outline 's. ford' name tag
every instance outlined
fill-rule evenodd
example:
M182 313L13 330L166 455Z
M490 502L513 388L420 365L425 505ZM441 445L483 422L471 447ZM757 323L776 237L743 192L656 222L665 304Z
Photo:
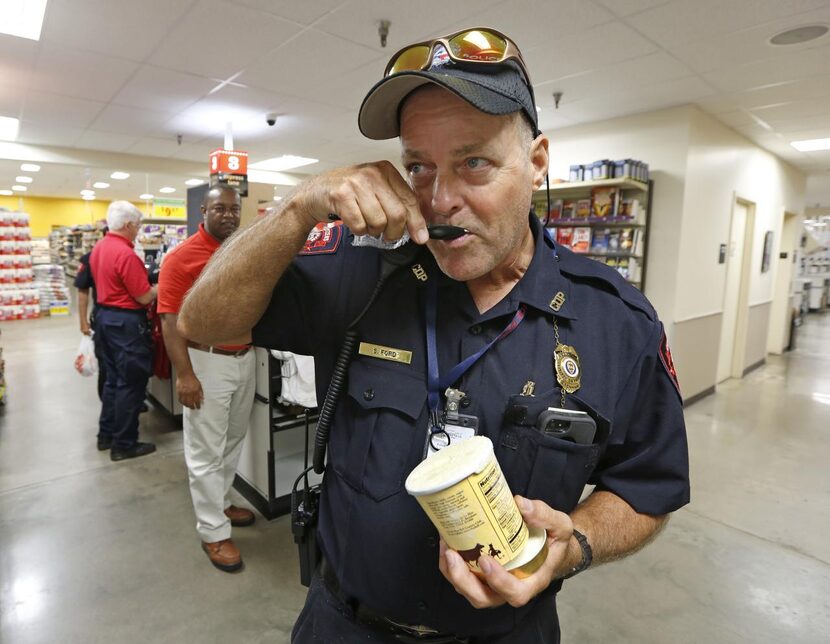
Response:
M411 364L412 355L411 351L397 349L370 343L360 342L358 354L406 364Z

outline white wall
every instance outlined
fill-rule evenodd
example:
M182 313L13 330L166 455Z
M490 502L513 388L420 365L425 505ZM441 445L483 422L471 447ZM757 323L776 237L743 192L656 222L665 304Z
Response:
M637 158L649 163L655 183L649 244L646 292L665 324L671 343L676 347L675 356L684 397L688 398L715 385L717 352L700 350L701 345L717 347L721 338L712 335L723 309L726 264L718 264L719 245L728 242L732 205L736 197L755 203L755 228L753 232L749 305L765 312L772 307L759 306L772 300L784 211L803 215L806 180L803 174L692 105L675 108L582 125L548 133L551 139L551 177L568 178L568 165L604 158ZM769 272L760 272L765 231L773 230L773 245ZM765 355L768 347L758 332L748 337L747 356ZM765 329L769 326L767 319L755 321L758 328Z
M689 129L689 106L659 111L581 125L549 133L551 157L550 176L568 179L569 165L590 162L600 159L636 158L648 163L655 183L652 208L645 293L655 307L669 332L674 315L674 294L680 238L679 234L684 190Z

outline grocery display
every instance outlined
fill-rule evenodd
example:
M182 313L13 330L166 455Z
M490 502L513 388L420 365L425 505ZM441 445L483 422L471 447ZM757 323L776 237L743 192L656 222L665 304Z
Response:
M31 232L28 214L4 210L0 212L0 321L27 319L40 317L39 294L34 285Z

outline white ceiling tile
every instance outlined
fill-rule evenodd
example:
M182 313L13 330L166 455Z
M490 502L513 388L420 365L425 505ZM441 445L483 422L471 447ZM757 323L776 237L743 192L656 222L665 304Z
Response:
M116 152L123 152L136 143L139 137L127 135L86 130L79 138L74 145L76 148Z
M561 91L564 95L564 100L575 101L590 98L603 101L611 100L621 92L648 85L657 84L665 81L692 76L691 70L663 51L627 61L603 67L593 71L536 84L534 88L538 105L551 108L556 105L552 95L554 91Z
M30 86L32 89L91 100L109 101L136 69L138 64L125 60L71 49L60 46L51 46L43 44Z
M263 11L305 25L309 25L316 21L342 4L345 0L281 0L277 3L272 0L228 0L232 3Z
M789 137L790 133L803 129L821 129L830 130L830 119L826 113L808 117L793 118L786 114L774 118L767 114L766 118L775 131Z
M0 116L19 118L22 112L25 94L25 90L20 89L4 83L0 82Z
M21 121L18 137L18 142L38 145L68 147L73 146L78 139L83 133L83 129L54 124L32 123Z
M326 93L325 81L335 78L378 58L377 53L373 50L316 30L308 30L299 35L296 39L263 57L255 64L249 67L238 80L242 83L256 87L291 93ZM337 54L338 64L332 64L332 52Z
M148 61L161 67L199 74L208 77L224 79L246 67L294 35L298 29L296 25L271 15L252 9L215 0L200 0L170 32Z
M818 207L816 204L826 207L830 207L830 173L826 173L812 175L808 177L807 182L805 199L807 207Z
M173 117L173 114L111 104L102 110L90 127L95 131L123 134L136 137L153 136L162 138L167 134L171 139L176 135L166 123Z
M610 22L583 32L574 33L552 40L543 46L522 51L534 83L539 84L547 81L640 57L657 51L657 47L621 22Z
M106 103L78 98L73 98L40 91L30 90L26 95L23 112L23 118L35 124L42 124L46 125L57 124L68 127L81 128L86 128L105 107Z
M210 78L169 70L149 65L143 65L114 98L112 102L116 104L167 112L179 112L207 95L218 84Z
M829 45L830 35L801 45L782 47L771 45L768 41L771 36L783 30L811 23L830 23L830 6L813 11L785 17L760 26L736 31L725 35L721 34L690 41L677 41L666 44L666 48L699 73L717 70L726 65L732 66L785 56L800 50Z
M660 5L667 4L671 0L595 0L618 16L622 17L634 14Z
M460 22L452 24L453 30L478 25L491 25L514 39L523 54L532 48L552 45L555 39L574 35L615 19L614 15L603 7L583 0L560 0L553 2L546 0L516 0L509 2L498 2L488 9L473 11ZM531 69L531 75L536 76Z
M830 97L826 97L770 106L751 110L756 114L765 120L769 119L774 121L775 119L784 118L791 119L795 118L818 117L823 116L828 119L828 124L830 124Z
M38 42L27 39L20 38L0 33L0 83L17 88L24 88L28 86L31 72L36 61L38 49Z
M146 137L139 140L133 145L125 150L127 153L145 156L168 157L175 155L182 147L174 138L160 138Z
M825 0L695 0L691 2L687 0L674 0L676 1L647 10L629 18L629 23L645 35L661 45L670 47L673 43L696 40L714 35L726 34L731 32L756 26L767 22L820 8L826 4Z
M143 0L137 2L106 0L50 0L48 7L41 40L46 43L52 43L89 51L140 61L144 60L165 37L168 26L175 22L191 4L193 0Z
M827 75L830 70L830 45L788 53L771 59L743 65L725 66L717 70L702 75L715 86L725 92L732 92L762 87L768 85L804 79L816 76Z

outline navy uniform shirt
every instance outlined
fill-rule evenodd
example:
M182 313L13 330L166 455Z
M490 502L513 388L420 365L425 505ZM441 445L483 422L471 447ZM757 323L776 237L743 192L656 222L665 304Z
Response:
M94 280L92 274L90 266L90 260L91 252L82 255L79 259L79 266L74 281L74 286L78 289L85 289L90 290L91 294L92 307L90 313L90 319L94 319L95 311L97 305Z
M512 493L542 500L563 513L573 511L587 482L621 496L638 512L659 515L674 511L689 501L687 446L681 401L661 324L647 299L612 269L564 249L555 250L532 214L530 224L536 239L535 255L526 273L502 301L481 315L465 284L444 276L426 249L392 277L358 327L360 341L413 352L410 365L357 354L350 365L347 386L337 408L330 437L319 524L322 547L345 592L377 612L397 621L428 626L462 635L506 634L531 610L555 611L556 582L526 607L476 610L451 587L438 570L438 533L415 500L404 489L405 478L423 458L428 421L424 298L428 279L438 282L437 338L439 366L442 374L498 336L522 304L528 312L518 328L488 351L455 385L468 395L463 412L479 417L479 433L490 437ZM318 401L323 399L346 326L362 311L378 278L381 256L378 250L352 246L349 230L339 225L316 230L275 289L272 301L253 331L253 344L315 356ZM554 373L554 314L557 318L561 343L575 347L581 362L581 388L566 397L566 407L586 411L598 422L597 444L579 445L542 434L533 426L541 410L560 406L561 392ZM556 313L550 303L560 291L565 301ZM520 395L529 379L535 383L534 396Z

